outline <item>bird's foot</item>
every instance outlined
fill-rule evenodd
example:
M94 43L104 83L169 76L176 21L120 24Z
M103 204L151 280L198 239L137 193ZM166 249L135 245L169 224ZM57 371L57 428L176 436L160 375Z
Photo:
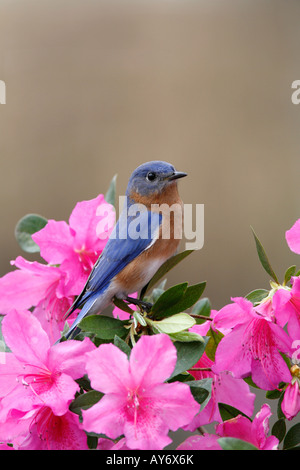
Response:
M133 298L131 297L126 297L124 300L131 304L137 305L142 311L146 311L148 313L151 311L153 304L149 303L151 302L146 302L142 300Z

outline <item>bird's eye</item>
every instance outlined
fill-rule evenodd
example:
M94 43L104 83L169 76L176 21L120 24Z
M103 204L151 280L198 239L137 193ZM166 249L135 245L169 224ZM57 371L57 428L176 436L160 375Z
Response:
M153 181L155 180L157 176L156 173L152 172L148 172L147 176L146 177L149 181Z

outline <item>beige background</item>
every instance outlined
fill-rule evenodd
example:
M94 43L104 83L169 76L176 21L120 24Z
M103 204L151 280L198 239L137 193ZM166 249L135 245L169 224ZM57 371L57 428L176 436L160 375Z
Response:
M161 159L172 162L178 170L186 171L190 175L179 183L184 202L205 204L205 241L203 249L195 253L168 276L169 285L187 280L191 283L207 280L206 294L216 309L229 302L231 296L245 295L257 287L267 288L269 279L259 264L250 225L256 229L281 280L287 266L299 263L297 255L290 253L284 238L285 232L300 215L299 192L299 143L300 107L291 103L291 83L300 77L299 47L300 41L299 0L197 1L116 1L0 0L0 79L7 83L7 105L0 105L0 157L1 245L0 276L11 269L9 261L21 253L13 234L16 221L26 213L34 212L59 220L66 220L77 201L92 198L105 191L112 176L118 172L118 193L124 194L129 175L136 166L148 160Z
M169 284L186 280L192 282L208 280L206 292L215 308L219 308L233 296L244 295L256 287L268 287L268 278L258 263L250 224L258 233L280 278L288 266L298 262L297 256L290 253L284 239L285 232L299 216L299 143L300 107L291 103L291 82L300 78L299 46L300 30L298 22L300 7L299 1L150 1L130 2L79 0L66 1L0 0L0 79L7 83L7 105L0 105L0 151L1 251L0 276L10 269L9 261L21 253L13 235L15 223L27 212L37 212L48 218L67 219L76 201L92 198L105 191L112 176L118 172L118 194L124 194L129 175L136 166L147 160L164 159L190 175L179 183L184 202L205 204L205 247L187 260L169 276Z

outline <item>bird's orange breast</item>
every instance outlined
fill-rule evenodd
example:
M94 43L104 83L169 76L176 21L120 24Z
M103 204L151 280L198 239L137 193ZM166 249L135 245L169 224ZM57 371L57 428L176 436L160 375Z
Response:
M141 289L152 277L160 266L175 253L182 237L183 215L183 204L178 192L176 183L174 182L168 186L164 192L147 196L141 196L137 193L131 193L130 196L137 204L144 204L148 210L155 212L160 212L162 215L162 221L156 241L125 267L116 277L117 283L125 288L127 292L133 292Z

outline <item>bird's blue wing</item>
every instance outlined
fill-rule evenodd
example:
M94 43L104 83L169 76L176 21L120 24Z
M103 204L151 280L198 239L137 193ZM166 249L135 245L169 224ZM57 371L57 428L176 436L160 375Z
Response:
M67 314L68 317L75 309L79 308L89 299L98 297L107 287L112 279L129 263L152 245L158 235L162 219L162 214L144 210L133 216L127 216L127 212L122 213L101 255L95 264L86 284L83 290Z

